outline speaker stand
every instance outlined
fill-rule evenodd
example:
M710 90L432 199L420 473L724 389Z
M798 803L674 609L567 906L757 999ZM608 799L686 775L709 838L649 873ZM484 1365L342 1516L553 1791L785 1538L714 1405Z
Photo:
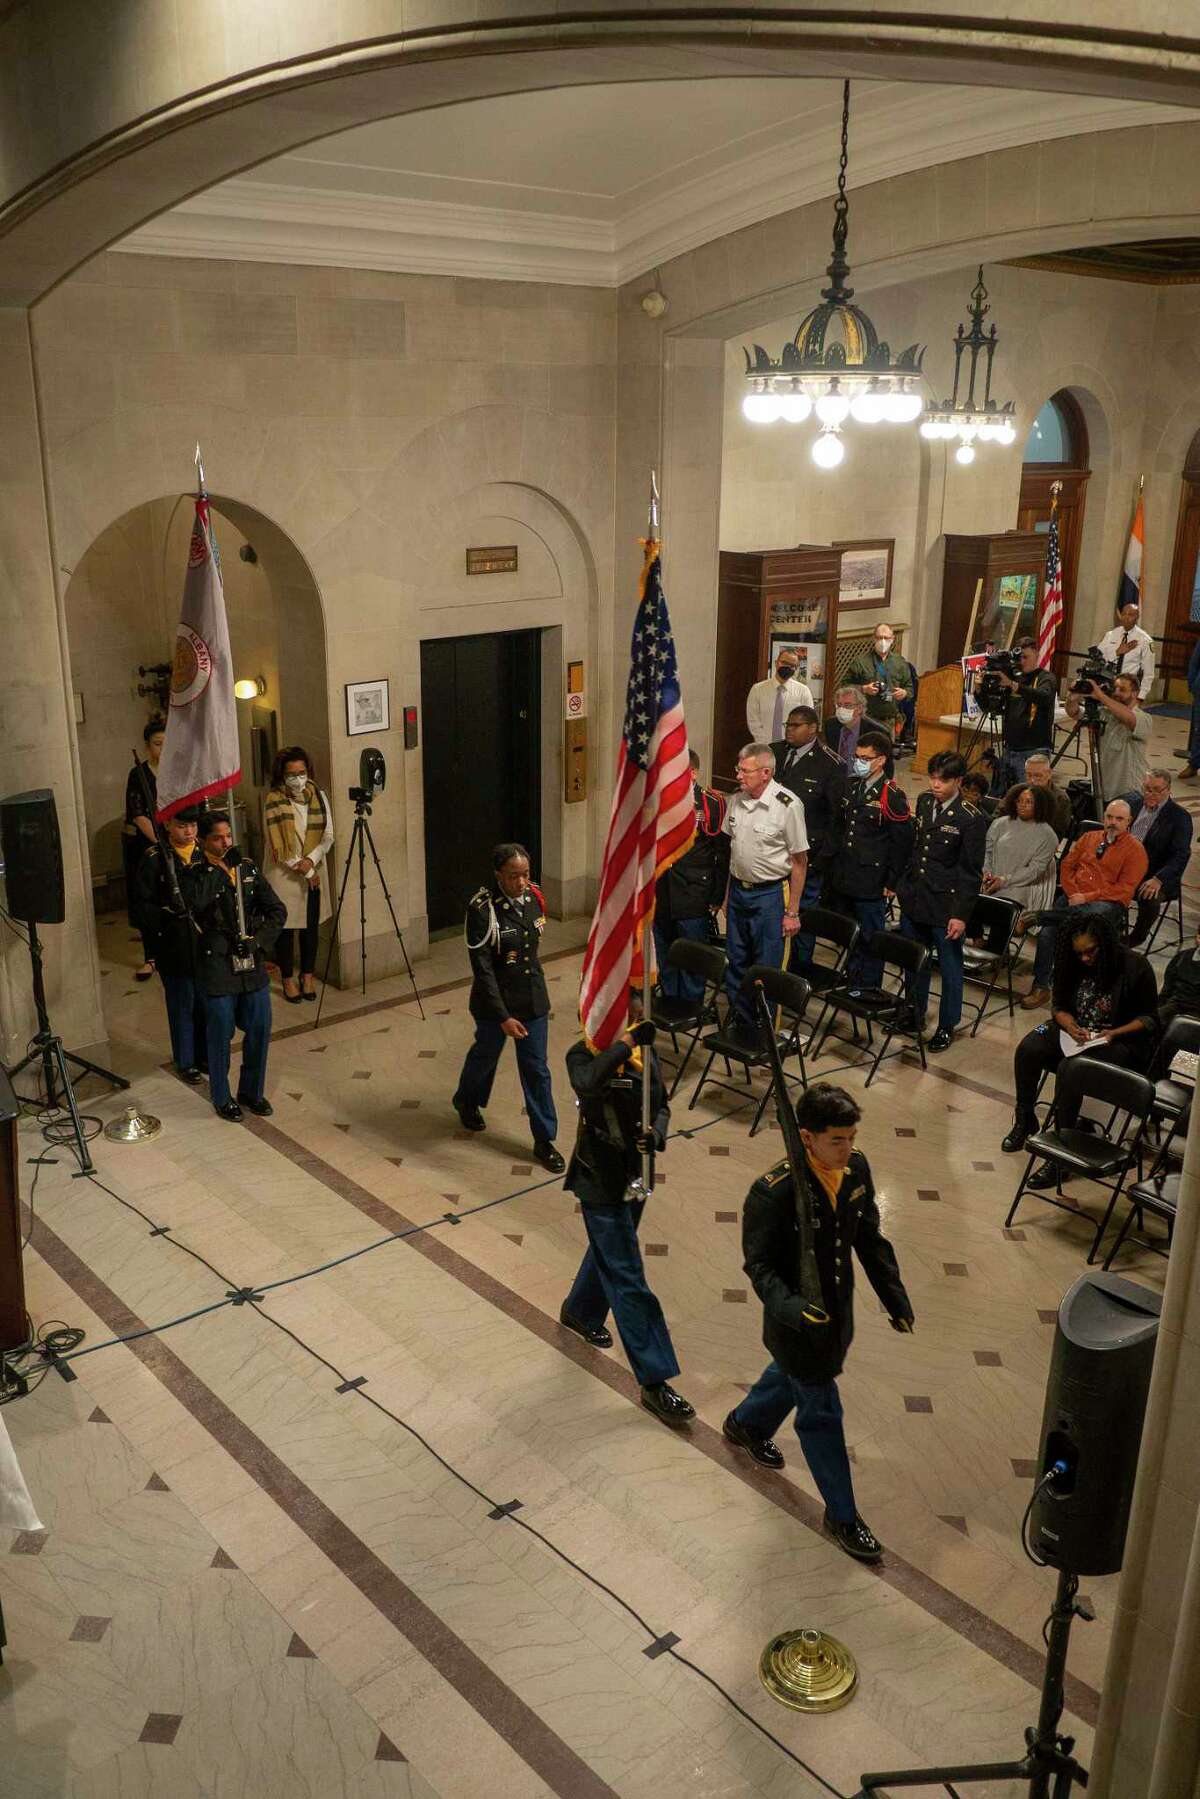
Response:
M1025 1731L1026 1753L1019 1761L963 1765L863 1774L858 1799L892 1788L941 1787L952 1794L953 1784L1021 1780L1028 1783L1029 1799L1069 1799L1075 1784L1087 1788L1088 1772L1073 1758L1074 1739L1056 1734L1064 1706L1063 1686L1071 1624L1076 1615L1090 1622L1095 1616L1087 1602L1077 1602L1078 1576L1061 1569L1050 1620L1038 1723Z
M88 1148L75 1098L68 1063L80 1072L80 1076L95 1075L119 1089L129 1089L128 1080L105 1068L65 1050L61 1039L52 1030L48 1013L44 983L42 949L34 921L25 921L32 968L32 985L38 1028L23 1059L7 1072L13 1080L36 1062L41 1062L46 1108L58 1109L60 1088L63 1102L71 1121L70 1136L62 1139L63 1144L72 1142L83 1176L95 1171Z

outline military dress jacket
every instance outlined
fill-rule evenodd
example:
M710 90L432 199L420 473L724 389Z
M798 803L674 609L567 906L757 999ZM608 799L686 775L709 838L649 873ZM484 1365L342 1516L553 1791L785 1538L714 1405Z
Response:
M171 848L167 853L173 856L184 910L178 911L168 866L161 846L148 846L135 875L132 909L137 928L141 932L147 955L161 974L196 979L200 964L200 935L187 899L204 868L208 865L198 845L189 863L184 863Z
M240 857L243 909L247 932L253 945L254 969L236 973L231 964L238 947L239 929L234 886L224 865L218 867L201 854L201 867L184 891L200 931L198 973L203 990L214 997L259 991L269 985L265 955L272 950L286 919L286 909L256 864L248 857Z
M819 857L828 841L845 792L847 777L839 756L819 736L807 750L788 766L793 747L785 741L773 743L771 747L776 757L775 779L802 801L811 854Z
M943 926L952 918L968 921L980 889L989 818L959 794L944 805L935 819L935 797L929 791L918 798L916 809L916 829L909 860L895 887L903 913L919 924Z
M822 862L825 893L861 900L881 900L885 888L893 890L909 856L914 828L905 793L885 776L868 785L863 777L852 778L841 795Z
M804 1321L799 1279L799 1232L795 1191L789 1163L783 1162L758 1179L750 1189L744 1205L742 1238L745 1271L764 1307L762 1342L785 1373L804 1384L819 1385L839 1375L853 1336L854 1254L890 1319L912 1320L913 1312L890 1241L883 1235L869 1163L861 1152L853 1152L835 1206L805 1165L802 1176L813 1225L814 1249L828 1324L812 1324Z
M479 889L467 905L465 933L473 977L468 1006L474 1019L501 1021L511 1017L523 1022L546 1016L551 1008L545 979L540 962L540 943L546 916L544 898L532 883L520 899L510 899L496 887Z
M628 1136L640 1131L642 1077L640 1071L627 1067L633 1048L623 1037L606 1050L594 1052L582 1038L573 1045L566 1058L567 1072L580 1110L576 1145L564 1178L565 1190L575 1194L583 1204L623 1204L630 1181L642 1174L641 1156L628 1145ZM650 1059L650 1117L657 1150L664 1150L671 1116L656 1052L647 1048ZM632 1083L632 1091L621 1096L625 1130L611 1100L611 1082L628 1078Z

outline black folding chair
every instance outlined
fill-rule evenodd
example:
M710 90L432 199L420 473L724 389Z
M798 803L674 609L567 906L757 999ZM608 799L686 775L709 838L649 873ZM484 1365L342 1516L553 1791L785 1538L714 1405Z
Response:
M1154 953L1173 953L1182 946L1186 929L1183 912L1183 896L1181 888L1178 894L1164 902L1144 943L1140 947L1141 953L1148 956ZM1155 946L1164 922L1168 917L1175 931L1174 941L1162 950L1155 951Z
M1157 1051L1152 1072L1155 1095L1151 1121L1155 1126L1166 1125L1167 1133L1161 1148L1166 1150L1179 1130L1186 1131L1186 1123L1194 1092L1194 1085L1171 1074L1171 1064L1178 1052L1200 1054L1200 1018L1180 1014L1168 1024Z
M1088 1252L1087 1261L1091 1265L1131 1168L1139 1164L1154 1102L1154 1085L1147 1076L1102 1060L1087 1052L1063 1061L1057 1071L1054 1101L1047 1124L1026 1139L1027 1163L1004 1222L1010 1228L1035 1166L1042 1159L1054 1165L1057 1179L1053 1195L1036 1191L1035 1198L1077 1215L1080 1209L1062 1199L1062 1179L1082 1178L1098 1184L1111 1195ZM1062 1110L1092 1099L1112 1112L1105 1135L1086 1130L1079 1124L1064 1128L1056 1122Z
M815 939L813 960L790 971L800 975L818 997L842 982L845 968L857 944L860 931L857 921L846 915L823 907L813 907L800 911L797 935L810 935ZM831 949L834 953L832 962L816 962L816 953L823 948Z
M1108 1271L1117 1254L1128 1241L1167 1258L1170 1254L1182 1175L1180 1170L1168 1171L1159 1169L1126 1191L1129 1209L1117 1235L1103 1262L1103 1270ZM1139 1231L1145 1231L1145 1213L1161 1218L1166 1224L1166 1239L1155 1239L1142 1235L1131 1235L1131 1227L1136 1219Z
M990 1003L1001 974L1006 978L1007 1011L1011 1019L1015 1014L1013 970L1020 954L1020 939L1014 937L1015 926L1022 909L1018 902L1001 897L980 895L976 900L967 923L963 953L963 981L985 987L978 1004L965 1008L975 1012L975 1020L969 1035L975 1037L983 1021L989 1014ZM971 939L983 938L983 946L976 948Z
M666 965L703 982L700 998L693 1000L670 997L658 991L654 994L651 1013L652 1021L670 1036L674 1053L678 1057L680 1036L686 1040L687 1048L676 1068L667 1096L673 1097L682 1080L703 1030L718 1021L718 1002L726 972L726 957L723 951L706 944L679 938L670 945Z
M758 1016L757 987L760 982L769 1004L781 1013L786 1034L778 1039L780 1055L789 1085L807 1086L805 1051L807 1040L800 1035L811 989L805 977L757 964L748 970L741 984L740 994L753 1014ZM722 1027L702 1040L709 1055L687 1108L694 1108L705 1085L714 1086L743 1098L753 1088L751 1071L770 1066L765 1044L752 1044L734 1032L734 1013L731 1007ZM727 1073L731 1075L733 1063L741 1068L746 1089L711 1074L712 1065L719 1056L725 1063ZM749 1135L756 1133L772 1091L769 1085L757 1104ZM799 1061L799 1081L787 1075L786 1062L793 1056Z
M851 1019L853 1035L849 1041L867 1052L831 1073L871 1063L865 1086L869 1086L882 1062L891 1054L903 1053L888 1049L895 1035L915 1039L923 1070L927 1065L922 1034L905 1023L905 981L922 973L931 955L928 947L899 933L884 931L871 934L865 942L864 954L885 964L885 982L890 972L896 985L871 988L846 979L827 990L810 1042L810 1059L814 1061L822 1052L838 1013ZM857 1031L860 1020L866 1027L865 1045ZM874 1029L877 1025L883 1035L876 1051Z

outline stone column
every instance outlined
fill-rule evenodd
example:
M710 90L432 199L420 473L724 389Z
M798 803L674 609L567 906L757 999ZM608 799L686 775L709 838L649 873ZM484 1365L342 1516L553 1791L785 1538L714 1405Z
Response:
M1197 1395L1200 1391L1200 1119L1194 1109L1188 1139L1164 1305L1098 1727L1089 1793L1098 1799L1200 1799L1200 1432L1197 1428Z

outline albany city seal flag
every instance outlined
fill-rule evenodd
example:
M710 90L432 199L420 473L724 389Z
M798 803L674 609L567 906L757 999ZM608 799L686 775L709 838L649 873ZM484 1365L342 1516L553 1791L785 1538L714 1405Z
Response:
M174 649L165 739L157 775L157 819L162 823L183 808L197 805L238 785L241 777L239 744L232 661L218 554L212 532L207 494L197 497L180 620Z

